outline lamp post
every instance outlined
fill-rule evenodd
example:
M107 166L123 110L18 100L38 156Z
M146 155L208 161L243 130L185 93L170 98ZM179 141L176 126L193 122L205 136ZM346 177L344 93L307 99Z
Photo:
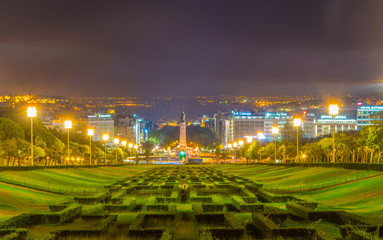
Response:
M70 157L69 148L69 142L70 144L69 137L69 132L72 127L72 122L71 120L68 120L64 121L64 126L66 130L67 128L67 158L69 162L69 155Z
M257 135L258 138L260 143L260 148L259 153L260 151L260 157L259 161L261 161L261 143L262 139L266 138L265 137L263 132L258 132Z
M242 160L242 149L243 151L242 147L244 143L244 141L243 140L239 140L238 143L239 147L241 151L240 152L240 160Z
M132 154L133 143L129 143L128 145L130 153L130 158Z
M301 126L302 120L299 118L295 118L293 121L295 127L297 127L297 150L296 159L299 160L299 152L298 154L299 150L299 127Z
M114 138L115 147L116 155L115 165L117 165L117 149L119 142L119 138Z
M102 137L103 141L105 141L105 155L104 164L106 164L106 158L107 154L106 149L107 151L106 146L106 144L109 138L109 135L107 134L103 134Z
M236 164L237 162L237 157L236 153L238 145L238 143L236 142L234 142L233 145L235 157Z
M247 143L250 144L251 144L253 140L252 137L247 137ZM249 159L248 157L247 160L247 164L249 160Z
M230 156L232 145L232 144L230 143L227 145L229 150L229 154Z
M272 127L272 133L274 134L275 142L275 163L277 159L277 144L276 146L277 139L277 135L279 132L279 128L277 126L273 126L275 127Z
M124 139L124 141L122 141L122 145L124 146L123 159L125 164L125 159L126 147L127 143Z
M33 118L37 116L37 112L36 107L28 107L27 110L27 117L30 117L31 119L31 166L35 165L34 164L34 159L33 142Z
M94 129L89 128L88 131L88 133L87 133L90 139L90 145L89 143L90 149L90 160L89 165L92 165L92 150L91 145L92 141L92 137L94 134Z
M332 162L335 162L335 115L338 115L339 113L339 106L336 104L330 104L329 109L329 114L332 115L333 121L333 130L332 128L333 136L333 157Z
M139 147L136 143L134 146L135 151L135 155L137 163L140 161L137 161L137 150Z

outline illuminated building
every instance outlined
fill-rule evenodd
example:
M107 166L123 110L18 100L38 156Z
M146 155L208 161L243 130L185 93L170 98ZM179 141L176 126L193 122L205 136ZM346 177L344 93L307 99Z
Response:
M383 106L362 106L364 105L358 103L357 116L357 126L359 130L364 126L371 125L372 125L374 121L379 121L383 120L382 115L383 117Z
M114 131L114 121L111 115L109 114L100 114L98 115L92 115L88 116L88 127L94 129L94 133L93 140L96 141L102 141L102 135L106 133L107 134L109 135L109 140L106 145L112 145L115 134Z
M332 134L333 119L331 115L321 115L318 119L314 119L313 124L313 136L311 137L316 137L324 135ZM335 119L335 132L343 132L348 131L357 130L357 123L356 119L351 119L347 117L349 116L343 115L336 115L334 121Z

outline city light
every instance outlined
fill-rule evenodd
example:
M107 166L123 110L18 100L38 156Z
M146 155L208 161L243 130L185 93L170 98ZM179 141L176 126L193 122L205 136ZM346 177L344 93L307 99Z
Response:
M27 117L36 117L37 115L37 111L36 107L28 107L27 110Z
M297 127L301 126L302 120L299 118L295 118L293 121L295 127Z
M234 148L237 148L238 147L238 143L236 142L234 142L233 145Z
M36 107L28 107L27 110L27 117L30 117L31 119L31 166L35 165L34 164L34 157L33 140L33 118L37 116L37 112Z
M333 116L332 132L333 138L333 152L332 161L335 162L335 151L336 153L335 146L335 115L338 115L339 113L339 106L336 104L330 104L329 109L329 114Z
M115 144L119 144L119 138L114 138L114 142Z
M64 125L65 129L71 129L72 127L72 121L70 120L66 120L65 122L64 120Z
M94 134L94 129L90 128L89 127L87 134L90 138L90 145L89 143L90 149L90 159L89 164L92 165L92 147L91 145L92 141L92 137Z
M253 140L253 138L251 137L247 137L247 143L251 143Z
M133 143L129 143L128 146L130 148L132 148L133 147Z
M125 140L120 143L124 146L128 145L127 144L127 142Z
M245 143L244 142L243 140L239 140L238 143L239 146L241 146Z
M229 149L233 147L231 143L227 145Z
M300 118L296 118L292 121L294 122L294 126L297 127L297 144L296 157L298 161L299 155L299 127L301 126L302 122L302 120Z
M103 134L102 137L103 141L107 141L109 139L109 135L107 134Z
M332 115L338 115L339 113L339 106L336 104L330 104L329 109L329 114Z
M88 129L87 135L89 136L93 136L94 134L94 129L90 129L92 128Z
M262 140L265 139L265 136L263 132L258 132L257 135L258 139Z
M137 150L139 146L136 144L134 145L134 149L136 149Z
M277 135L279 132L279 128L275 126L273 127L272 127L271 131L272 129L272 134Z

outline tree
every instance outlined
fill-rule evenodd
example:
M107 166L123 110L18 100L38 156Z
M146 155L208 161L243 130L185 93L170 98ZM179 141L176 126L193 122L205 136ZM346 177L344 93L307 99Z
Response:
M143 148L147 163L149 163L149 158L152 151L154 147L154 143L148 140L142 143L142 148Z
M15 139L25 139L25 137L24 130L17 124L13 121L9 119L5 118L0 118L0 140Z

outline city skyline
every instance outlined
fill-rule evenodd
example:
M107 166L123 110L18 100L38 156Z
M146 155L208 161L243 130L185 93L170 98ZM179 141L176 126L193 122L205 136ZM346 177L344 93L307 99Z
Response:
M229 1L157 2L139 2L117 1L110 2L94 1L90 4L73 1L39 1L29 2L13 1L4 3L1 10L0 57L0 79L2 92L21 92L72 97L81 96L178 96L217 95L274 96L282 94L297 95L312 94L319 95L338 94L346 92L365 94L377 94L381 89L381 51L383 36L379 31L383 18L380 13L383 8L383 3L378 1L327 1L309 2L305 1L245 2L237 5Z

